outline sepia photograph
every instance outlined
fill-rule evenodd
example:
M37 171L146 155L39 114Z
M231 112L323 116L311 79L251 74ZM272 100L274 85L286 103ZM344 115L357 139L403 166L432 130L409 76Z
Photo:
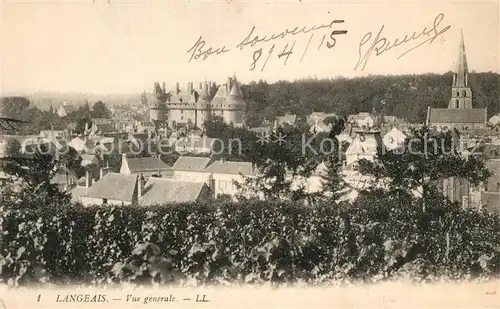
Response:
M500 308L500 1L271 1L215 0L207 1L127 0L0 1L0 309L33 308L291 308Z

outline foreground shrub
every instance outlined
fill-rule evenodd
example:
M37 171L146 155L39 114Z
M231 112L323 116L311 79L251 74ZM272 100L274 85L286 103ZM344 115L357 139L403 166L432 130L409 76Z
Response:
M432 280L437 278L466 279L497 276L500 272L500 223L497 217L443 203L433 203L424 214L418 204L390 199L372 201L360 199L355 205L324 204L313 207L286 203L256 202L164 205L148 208L127 206L119 207L75 207L56 212L28 209L20 209L7 205L0 206L0 280L13 286L49 282L55 284L110 284L114 283L215 285L235 283L258 284L268 282L275 284L304 282L314 284L337 282L371 282L394 278L410 278L421 281Z

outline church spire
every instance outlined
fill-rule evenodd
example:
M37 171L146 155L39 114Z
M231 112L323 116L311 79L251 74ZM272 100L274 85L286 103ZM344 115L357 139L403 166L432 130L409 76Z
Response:
M461 36L459 52L456 71L453 76L452 91L452 95L449 104L449 108L472 108L472 90L469 84L469 75L468 68L465 51L465 47L463 35L463 32L461 32Z
M456 76L453 87L468 87L468 69L464 42L463 33L461 30L461 38L459 52L457 65Z

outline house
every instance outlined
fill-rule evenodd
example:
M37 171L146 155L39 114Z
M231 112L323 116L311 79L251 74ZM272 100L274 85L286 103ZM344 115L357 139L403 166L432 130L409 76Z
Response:
M138 186L144 185L144 188L139 187L138 191L138 204L142 206L149 206L166 203L180 203L200 201L205 201L209 199L211 195L208 187L205 182L191 182L162 178L149 178L147 182L139 181Z
M362 159L373 161L379 147L382 147L383 143L380 137L380 130L357 130L357 135L347 149L345 155L346 159L345 161L346 167L350 167L356 169L357 162Z
M86 192L80 196L80 201L84 206L97 205L130 205L137 202L137 184L138 176L131 174L122 174L109 172L101 179L93 184L87 184Z
M129 158L126 154L122 154L122 164L120 170L120 174L141 174L147 177L151 176L160 177L172 177L174 173L173 168L156 157L151 157Z
M483 207L492 213L494 213L500 216L500 157L498 157L498 152L496 158L487 160L486 165L492 174L488 181L485 185L482 193L481 200Z
M69 142L69 146L76 150L79 153L85 153L91 151L95 146L95 142L90 139L86 138L88 137L82 137L78 136L74 138Z
M283 116L277 116L275 119L275 128L279 127L277 126L289 125L293 125L295 124L297 119L297 115L293 114L286 114Z
M67 138L67 132L64 130L41 130L39 134L40 137L46 139Z
M141 133L142 132L150 132L148 131L154 132L156 128L154 123L150 121L137 121L136 126L136 128L137 132Z
M238 192L238 190L234 182L242 183L246 177L255 175L255 166L250 162L219 161L215 161L206 168L204 172L208 175L210 183L209 186L213 192L214 197L227 196L234 198Z
M205 169L212 163L212 159L207 157L180 156L174 164L173 166L174 174L173 178L177 180L184 181L199 181L208 182L208 176L205 172Z
M314 112L312 113L306 117L306 122L311 126L315 125L315 124L320 122L324 122L325 119L331 117L336 117L336 114L331 113L319 112Z
M100 163L100 161L97 155L93 154L82 154L80 155L81 159L81 165L83 166L87 166L91 165L98 166Z
M175 141L175 151L181 153L191 153L204 154L208 154L212 153L214 147L219 147L224 145L219 146L214 144L216 140L215 138L202 137L203 138L188 138L180 139Z
M59 189L62 191L67 191L74 187L77 183L78 179L77 175L71 170L66 167L62 165L59 165L56 172L54 176L50 181L53 184L57 184Z
M77 180L76 185L71 188L69 192L70 192L71 196L71 201L74 203L81 203L81 196L85 195L87 193L93 182L92 172L87 170L84 176Z
M397 128L395 127L383 136L383 143L387 150L393 150L399 147L403 146L406 139L406 135Z
M348 122L350 122L354 127L363 128L369 128L373 127L376 123L376 117L367 112L361 112L356 115L350 115L348 118Z
M494 126L500 125L500 114L498 114L493 116L488 120L488 124L493 127Z
M310 129L310 132L314 134L319 133L326 132L330 132L332 127L332 125L330 124L326 124L322 121L318 121L313 124Z
M58 116L62 118L73 112L74 112L78 109L77 108L75 105L65 102L59 107L59 108L57 111Z

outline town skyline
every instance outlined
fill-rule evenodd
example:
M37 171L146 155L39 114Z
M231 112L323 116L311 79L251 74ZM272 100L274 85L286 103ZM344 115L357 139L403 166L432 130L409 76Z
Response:
M499 58L498 3L483 3L476 5L464 3L443 3L426 6L421 3L378 4L367 3L372 9L357 10L360 4L325 3L281 3L259 4L235 2L231 5L215 3L211 5L211 11L203 10L205 3L192 3L188 5L159 3L99 3L29 4L4 2L2 12L2 71L0 91L1 95L53 92L105 94L131 94L151 91L154 81L165 82L170 90L178 82L185 87L189 81L196 82L207 80L222 83L234 73L241 83L263 80L272 83L281 80L348 78L374 75L441 74L455 70L461 30L464 36L470 70L474 72L500 72ZM379 43L380 55L375 51L366 59L369 44L379 32L389 41L385 44ZM442 31L433 41L414 48L424 40L418 40L418 32L430 33L434 23L436 32ZM414 31L416 39L397 46L390 46L395 39L411 38ZM331 30L348 31L335 36L335 44L329 37ZM261 42L266 35L268 39L286 33L282 38ZM290 11L289 15L280 14L284 4ZM370 18L374 10L380 15L377 19ZM385 9L384 5L393 5L391 9ZM307 33L297 33L306 28ZM261 47L262 53L255 53ZM214 23L215 18L222 22Z

